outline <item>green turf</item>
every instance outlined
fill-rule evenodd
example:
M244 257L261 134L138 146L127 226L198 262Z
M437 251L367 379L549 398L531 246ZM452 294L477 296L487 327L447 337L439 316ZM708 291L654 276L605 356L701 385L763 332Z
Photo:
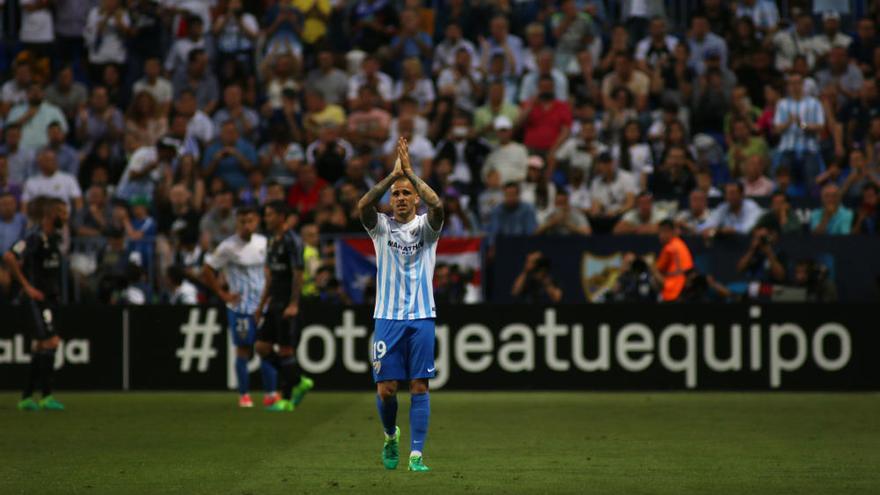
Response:
M224 494L317 493L447 494L452 493L622 493L747 493L880 494L880 394L765 394L433 393L430 431L424 456L431 473L410 473L405 470L408 447L408 396L402 394L399 416L402 429L401 468L387 473L379 463L382 440L372 393L313 393L294 414L271 414L258 409L238 410L234 394L200 393L56 394L69 408L65 413L15 411L16 395L0 393L0 493Z

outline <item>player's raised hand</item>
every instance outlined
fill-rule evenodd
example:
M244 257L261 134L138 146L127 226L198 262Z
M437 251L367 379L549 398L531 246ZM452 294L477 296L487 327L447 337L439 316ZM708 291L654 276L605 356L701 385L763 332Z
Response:
M400 158L398 157L395 161L394 167L391 173L391 176L395 178L399 178L404 176L405 175L402 167Z
M408 152L408 143L404 137L400 137L398 144L398 154L401 165L404 173L408 175L413 172L410 159Z

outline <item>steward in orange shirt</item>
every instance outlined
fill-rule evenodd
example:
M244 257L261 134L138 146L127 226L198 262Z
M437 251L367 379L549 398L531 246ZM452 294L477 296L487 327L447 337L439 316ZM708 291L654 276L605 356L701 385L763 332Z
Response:
M659 225L659 237L662 247L655 265L656 275L663 285L661 299L665 302L671 302L678 298L686 283L686 273L694 267L691 251L679 236L678 227L669 219L662 221Z

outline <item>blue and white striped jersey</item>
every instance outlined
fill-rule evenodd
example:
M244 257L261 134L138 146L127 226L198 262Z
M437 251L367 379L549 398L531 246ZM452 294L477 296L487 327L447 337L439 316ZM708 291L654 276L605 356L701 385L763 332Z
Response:
M213 252L206 256L205 261L209 266L216 270L224 270L230 291L241 296L237 305L227 305L230 309L239 313L253 314L258 307L265 280L264 266L267 252L267 238L259 234L253 234L247 243L236 234L222 241Z
M792 115L796 116L799 124L825 124L825 115L821 104L815 97L805 96L799 100L787 98L778 101L773 120L774 125L779 125L788 122ZM796 125L791 125L783 133L779 145L779 150L783 151L808 152L815 152L819 151L818 137L816 133L808 133Z
M376 303L374 313L375 319L408 320L436 317L433 293L433 275L435 266L437 242L441 233L432 229L428 222L426 214L417 215L409 223L401 224L385 214L380 213L375 227L368 232L373 241L376 253L377 271Z

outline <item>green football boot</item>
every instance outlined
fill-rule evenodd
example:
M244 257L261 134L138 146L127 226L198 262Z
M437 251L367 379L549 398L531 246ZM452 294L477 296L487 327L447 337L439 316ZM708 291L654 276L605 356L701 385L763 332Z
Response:
M33 398L30 397L23 399L19 402L17 406L18 410L23 411L37 411L41 408L39 405Z
M292 393L293 405L297 406L301 403L305 396L307 392L314 388L314 381L306 376L302 376L300 381L298 385L293 389Z
M423 472L430 471L430 468L423 463L423 459L421 455L409 456L408 471Z
M397 469L399 461L399 447L400 431L399 427L396 427L395 433L391 438L386 435L382 452L382 462L385 468L389 470Z
M276 412L292 412L295 408L294 404L290 400L280 399L270 406L265 408L267 411Z
M65 410L65 406L61 403L56 400L51 395L42 399L39 403L39 407L44 410L57 411L61 411Z

